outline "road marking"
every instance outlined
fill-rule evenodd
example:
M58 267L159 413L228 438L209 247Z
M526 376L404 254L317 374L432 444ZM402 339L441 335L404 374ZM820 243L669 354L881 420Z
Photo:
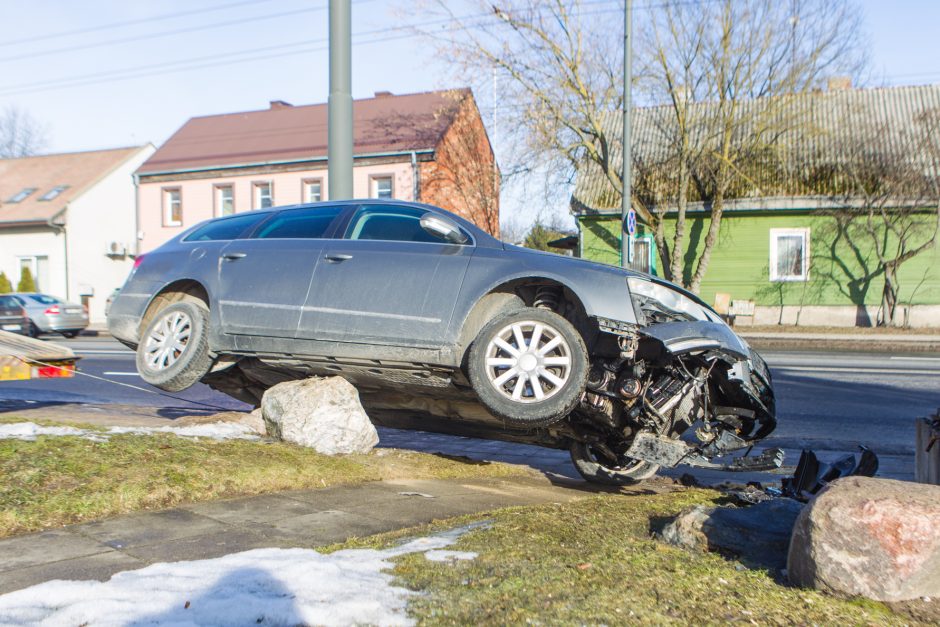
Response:
M135 372L123 372L111 371L107 371L102 374L106 376L139 376L139 373Z
M866 368L838 367L814 367L792 366L772 366L771 370L792 371L796 372L843 373L856 373L886 375L929 375L940 376L940 370L931 370L923 369L919 370L909 369L888 369Z
M913 361L935 361L940 362L940 357L927 357L905 356L892 356L888 358L892 360Z
M99 354L104 355L135 355L134 351L127 350L105 349L99 350L74 350L73 352L76 354L80 354L95 355Z

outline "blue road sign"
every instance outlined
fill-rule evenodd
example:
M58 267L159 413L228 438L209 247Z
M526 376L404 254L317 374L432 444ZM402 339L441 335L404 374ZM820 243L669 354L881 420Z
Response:
M627 233L633 237L636 233L637 229L637 225L636 212L632 208L627 212L626 229Z

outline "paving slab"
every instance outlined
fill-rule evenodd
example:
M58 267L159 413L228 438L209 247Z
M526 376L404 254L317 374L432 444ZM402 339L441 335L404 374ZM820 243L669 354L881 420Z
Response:
M115 573L158 562L205 559L262 547L315 547L422 524L441 519L515 505L566 501L591 495L598 491L583 483L563 480L556 485L546 478L533 476L501 480L400 480L305 491L295 491L190 505L159 512L140 513L65 527L61 529L0 540L0 594L52 579L103 580Z

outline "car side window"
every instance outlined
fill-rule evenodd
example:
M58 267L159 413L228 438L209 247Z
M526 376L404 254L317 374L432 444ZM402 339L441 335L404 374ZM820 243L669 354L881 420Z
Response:
M376 240L435 243L440 244L443 240L432 235L423 229L420 224L420 219L427 211L410 207L382 205L367 205L360 208L350 222L345 235L346 239L357 240Z
M236 239L244 232L270 214L257 214L251 213L212 221L187 236L184 241L212 241Z
M8 296L0 296L0 307L5 308L13 308L21 306L17 302L14 297Z
M343 206L330 206L282 211L262 227L254 237L265 239L283 238L296 239L314 239L323 237L334 220L342 212Z

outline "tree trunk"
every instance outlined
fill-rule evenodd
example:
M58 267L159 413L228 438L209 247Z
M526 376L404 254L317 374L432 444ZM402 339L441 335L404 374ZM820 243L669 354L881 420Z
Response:
M689 165L683 153L679 160L679 179L677 203L677 211L671 258L670 276L672 281L680 285L685 286L685 277L683 269L683 259L685 248L685 234L688 191L690 174Z
M884 264L884 284L882 298L879 326L884 326L891 327L896 326L896 313L898 288L897 277L897 267L893 264Z
M724 194L722 189L722 191L717 192L713 201L710 216L710 222L703 248L699 257L694 274L687 289L697 294L699 294L701 283L707 270L710 261L710 257L713 249L718 240L720 229L720 225L723 212L723 198Z

